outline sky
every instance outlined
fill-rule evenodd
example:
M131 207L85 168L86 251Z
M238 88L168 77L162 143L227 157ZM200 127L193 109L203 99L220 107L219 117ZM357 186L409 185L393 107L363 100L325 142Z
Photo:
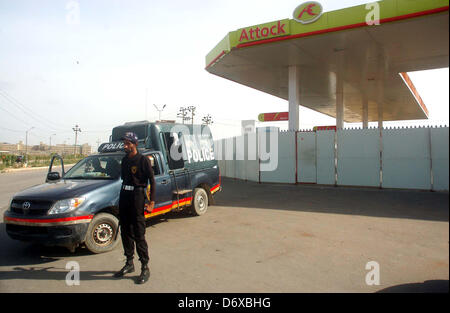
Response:
M291 17L293 10L304 1L232 0L151 1L125 0L0 0L0 142L14 143L23 140L28 129L28 144L50 143L55 144L73 144L75 140L74 126L79 125L78 144L89 143L95 151L99 143L108 141L113 127L131 121L158 120L158 112L155 107L166 105L161 114L161 119L175 119L180 107L196 106L195 122L200 124L202 117L211 114L213 122L211 127L215 140L241 134L241 120L257 120L258 113L288 111L288 105L286 101L210 74L205 69L205 56L229 32L243 27ZM429 121L387 122L385 126L402 125L448 125L449 74L447 69L409 73L430 112ZM302 129L320 125L334 125L334 119L300 106L300 124ZM370 2L358 0L321 0L325 12ZM257 124L257 126L276 126L287 130L287 122Z

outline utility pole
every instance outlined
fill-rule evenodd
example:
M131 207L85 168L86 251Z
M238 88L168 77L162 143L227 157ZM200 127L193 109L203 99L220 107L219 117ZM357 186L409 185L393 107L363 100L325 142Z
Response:
M161 113L164 109L166 106L166 105L165 103L161 109L160 109L155 105L157 104L153 104L153 105L159 113L159 120L157 121L161 121Z
M76 155L77 138L78 132L81 132L81 130L78 125L75 125L74 129L73 127L73 131L75 132L75 141L74 154Z
M207 115L202 118L202 121L204 125L208 125L213 123L212 118L210 115L210 114Z
M183 107L182 107L179 109L179 113L177 113L177 117L181 118L182 120L183 125L185 121L189 119L187 116L187 108Z
M25 151L25 164L27 167L28 161L27 149L28 145L28 132L33 129L35 128L33 127L32 127L26 131L26 136Z
M51 145L52 147L51 142L51 137L57 134L51 134L49 138L49 149L51 154Z
M194 106L190 106L187 108L191 113L191 124L193 125L194 123L194 119L196 107Z

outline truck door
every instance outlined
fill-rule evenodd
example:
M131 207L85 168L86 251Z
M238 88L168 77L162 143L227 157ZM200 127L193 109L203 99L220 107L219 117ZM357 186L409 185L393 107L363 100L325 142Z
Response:
M174 197L174 201L178 201L190 196L189 194L192 190L191 183L189 178L188 171L184 166L184 158L178 159L172 158L171 151L172 146L174 147L173 149L178 151L179 155L183 155L181 140L182 133L169 132L165 132L160 134L163 145L167 158L169 169L169 173L173 182Z
M152 213L154 213L168 209L172 209L172 190L173 190L171 178L170 178L169 174L164 171L161 162L160 155L156 153L145 156L153 158L150 158L155 177L156 190L155 191L155 206Z

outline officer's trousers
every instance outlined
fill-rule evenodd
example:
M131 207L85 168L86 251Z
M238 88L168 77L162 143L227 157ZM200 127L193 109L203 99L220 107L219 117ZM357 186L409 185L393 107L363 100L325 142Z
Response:
M146 226L144 213L145 197L144 188L137 188L133 191L121 190L119 202L119 214L122 242L124 250L124 254L128 261L133 259L134 255L134 249L136 243L136 248L139 259L142 264L147 264L149 260L148 247L145 237Z

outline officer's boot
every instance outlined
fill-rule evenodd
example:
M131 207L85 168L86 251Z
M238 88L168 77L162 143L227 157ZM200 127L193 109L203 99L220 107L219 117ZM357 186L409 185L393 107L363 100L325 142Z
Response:
M136 283L139 284L143 284L148 281L148 280L150 276L150 271L148 265L145 263L142 264L141 272L140 276L137 278Z
M134 272L135 270L134 266L133 261L132 259L128 259L124 267L119 271L114 274L115 279L116 278L120 278L124 276L125 274Z

